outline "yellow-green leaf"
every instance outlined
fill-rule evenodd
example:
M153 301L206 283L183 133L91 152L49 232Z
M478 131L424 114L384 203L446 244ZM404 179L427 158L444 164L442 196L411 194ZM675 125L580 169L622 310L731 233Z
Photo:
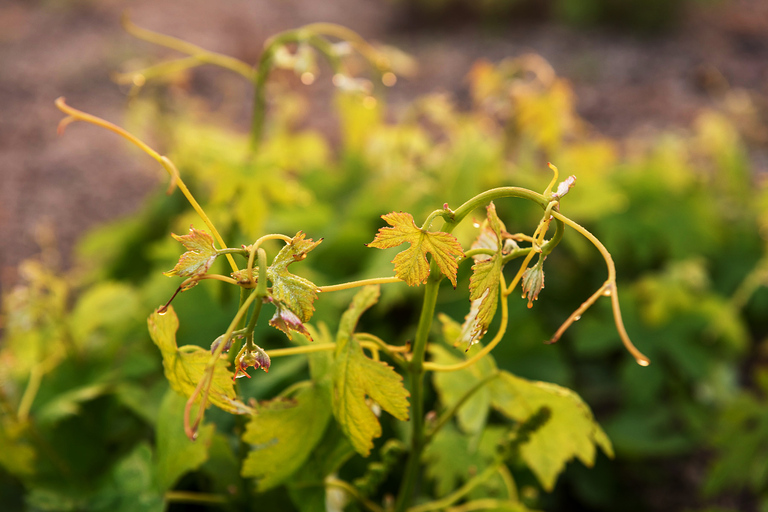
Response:
M479 341L486 333L495 314L498 304L500 280L500 275L503 267L502 252L503 246L501 233L505 230L504 225L497 216L494 203L490 203L487 207L487 218L484 222L479 235L472 248L484 248L496 251L495 255L476 255L469 284L471 305L469 314L465 318L461 341L471 346Z
M217 252L213 243L213 239L209 234L202 230L197 230L190 226L189 234L180 236L172 233L173 238L182 243L187 250L180 258L178 262L174 268L164 274L168 276L173 276L190 277L205 274L217 257Z
M456 275L458 267L457 258L463 257L463 251L459 242L453 235L443 232L430 232L422 230L415 225L413 218L409 213L401 212L392 212L381 217L392 227L381 228L372 242L366 245L370 247L384 249L398 246L404 243L409 243L410 247L396 255L393 261L396 275L410 286L417 286L425 282L429 276L429 263L427 259L427 254L431 254L434 261L442 274L449 278L454 287L456 286Z
M299 231L290 243L284 246L276 256L267 271L267 276L272 284L271 297L276 301L280 302L297 316L301 322L306 322L311 318L314 311L313 303L317 296L317 288L311 281L290 273L286 268L292 263L303 260L309 252L322 242L322 238L316 242L311 239L305 239L305 234Z
M379 291L378 286L367 286L358 293L347 311L343 315L337 337L336 357L333 374L333 412L342 430L349 439L358 453L367 456L373 446L373 439L380 436L382 432L377 416L372 410L373 402L402 421L408 420L408 392L403 386L402 377L384 362L372 360L365 356L359 343L353 336L354 329L361 314L378 301Z
M594 463L597 445L610 457L614 456L610 440L596 422L590 409L576 393L566 388L553 384L523 379L503 371L501 376L491 383L493 406L506 416L518 422L524 422L545 407L549 412L549 417L545 423L529 435L529 440L520 447L520 455L547 491L551 491L554 487L557 477L564 469L566 463L576 457L586 465L591 467Z
M327 386L312 385L302 389L293 399L279 398L259 405L247 426L243 440L251 445L251 450L243 463L242 472L243 477L255 477L257 481L258 491L262 492L281 484L303 465L321 438L331 416L329 395Z
M205 377L207 365L213 357L209 351L197 346L188 345L178 348L176 340L176 333L180 324L173 308L169 306L166 312L161 314L156 311L148 318L148 325L151 338L161 351L165 375L173 389L187 397L191 396L199 382ZM237 399L234 389L233 374L227 369L228 363L226 357L222 356L216 362L207 402L233 414L246 414L250 409Z

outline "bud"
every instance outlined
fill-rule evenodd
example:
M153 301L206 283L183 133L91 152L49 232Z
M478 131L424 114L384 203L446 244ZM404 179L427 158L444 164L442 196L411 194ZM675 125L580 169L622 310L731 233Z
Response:
M528 298L528 308L533 307L533 301L537 299L540 292L544 287L544 274L542 268L541 259L536 266L526 269L522 276L522 289L523 291L522 298Z
M248 344L246 344L235 359L235 373L233 380L244 376L250 378L246 370L250 367L257 369L262 368L266 373L270 369L271 361L268 355L262 348L257 345L251 344L255 349L249 351Z
M225 335L220 335L222 336L217 337L212 344L210 350L213 355L223 341L224 343ZM222 353L226 353L230 350L233 343L234 336L227 339L224 348L222 349ZM238 338L242 338L242 336L235 336Z

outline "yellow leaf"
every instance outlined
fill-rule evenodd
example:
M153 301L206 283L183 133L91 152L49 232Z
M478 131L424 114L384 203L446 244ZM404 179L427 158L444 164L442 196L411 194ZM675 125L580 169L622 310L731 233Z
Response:
M392 212L381 217L393 227L380 228L373 242L366 244L370 247L383 249L395 247L407 242L411 245L408 249L399 253L392 261L395 265L395 274L410 286L418 286L426 281L430 272L427 254L431 254L442 274L449 278L454 287L456 286L456 275L458 267L457 258L464 256L459 241L449 233L424 231L416 226L412 217L409 213L399 212Z
M161 351L165 375L173 389L187 397L191 396L199 382L206 376L207 367L213 356L206 350L198 346L187 345L179 348L176 341L176 331L178 330L179 322L174 310L170 305L166 312L161 314L156 311L148 318L148 325L151 338ZM208 396L208 402L224 410L234 414L243 414L249 412L249 408L236 399L232 372L227 369L228 363L226 356L222 356L215 363L213 378Z

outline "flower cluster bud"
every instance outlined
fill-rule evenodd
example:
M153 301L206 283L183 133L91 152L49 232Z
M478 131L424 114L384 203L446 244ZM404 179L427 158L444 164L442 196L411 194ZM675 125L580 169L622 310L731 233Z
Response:
M256 369L262 368L266 373L269 370L271 363L269 356L262 348L257 345L253 345L253 350L249 349L248 344L246 344L237 356L235 362L235 372L234 379L244 377L252 378L247 372L247 368L252 367Z

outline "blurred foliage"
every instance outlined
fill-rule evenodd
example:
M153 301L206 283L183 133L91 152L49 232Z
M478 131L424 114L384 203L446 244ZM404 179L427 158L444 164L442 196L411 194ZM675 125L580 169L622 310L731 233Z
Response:
M495 64L479 61L470 73L473 108L459 111L447 95L421 96L400 112L387 110L386 96L338 89L332 102L338 116L337 134L301 128L302 102L278 80L258 157L249 160L247 135L196 119L193 99L176 95L140 95L131 100L128 123L149 130L160 125L172 159L227 240L248 242L263 233L303 231L334 242L319 245L301 271L316 284L391 274L391 252L365 250L386 212L396 209L422 216L445 203L455 206L484 189L511 184L538 188L549 179L547 160L578 179L563 206L611 249L619 271L619 289L628 331L654 364L643 369L622 351L608 306L597 304L552 347L541 342L606 279L599 255L582 239L566 232L560 251L548 259L546 285L532 315L523 299L510 307L510 332L484 365L505 372L505 383L528 397L531 407L500 402L490 387L445 427L425 454L429 484L441 496L455 488L467 474L489 467L501 438L516 452L512 472L522 505L553 510L647 510L649 494L682 493L659 483L673 468L664 461L701 455L707 445L713 454L701 501L745 489L767 508L766 373L757 371L754 383L743 375L743 367L766 362L758 341L768 333L766 285L768 189L758 186L738 130L724 113L705 111L689 130L614 141L597 133L575 113L573 91L539 56L529 55ZM197 216L177 198L158 194L132 217L93 231L79 244L78 265L66 274L44 257L20 267L20 284L3 298L3 335L0 354L0 500L5 510L179 510L191 490L213 505L248 510L339 510L344 495L326 493L319 481L339 470L368 493L391 494L402 446L375 445L371 461L360 458L316 398L318 383L299 390L292 399L315 419L311 425L278 414L282 399L257 404L265 420L258 427L212 411L195 445L178 433L182 402L164 380L161 360L146 331L145 315L170 297L178 283L163 276L178 260L178 245L168 232L186 232ZM558 385L574 388L594 410L617 454L614 463L597 456L593 442L606 447L605 435L579 424L585 440L556 433L573 444L573 456L598 465L594 472L581 472L571 464L555 488L552 474L566 461L531 460L523 447L546 427L549 408L537 406L540 394L553 393L580 408ZM222 331L239 299L219 286L202 285L174 302L181 321L178 338L206 348ZM409 287L384 288L380 305L361 320L376 335L400 344L409 339L419 293ZM329 363L320 355L283 360L269 373L239 384L241 395L263 401L301 377L326 375ZM221 433L235 428L274 461L293 461L261 477L258 497L248 464L242 477L238 462L248 448ZM334 330L352 294L338 293L319 299L314 320L320 340ZM285 455L259 444L272 432L293 434L312 440ZM541 212L497 205L509 232L537 222ZM475 491L479 497L513 497L504 477L496 474ZM439 310L455 320L466 314L466 300L440 293ZM454 383L439 376L430 384L444 404L455 400ZM266 327L256 328L267 349L279 346L281 338ZM454 233L467 246L478 229L462 225ZM454 376L472 384L483 366ZM515 420L516 430L505 429L501 416ZM460 286L467 286L468 272L459 272ZM290 472L290 485L276 488ZM529 379L555 382L543 387Z
M498 23L502 20L526 18L547 18L563 22L573 26L585 28L598 25L626 29L639 33L655 33L672 27L680 20L687 4L710 3L717 0L506 0L388 0L392 2L403 4L424 23L430 24L472 20L478 20L486 24Z

